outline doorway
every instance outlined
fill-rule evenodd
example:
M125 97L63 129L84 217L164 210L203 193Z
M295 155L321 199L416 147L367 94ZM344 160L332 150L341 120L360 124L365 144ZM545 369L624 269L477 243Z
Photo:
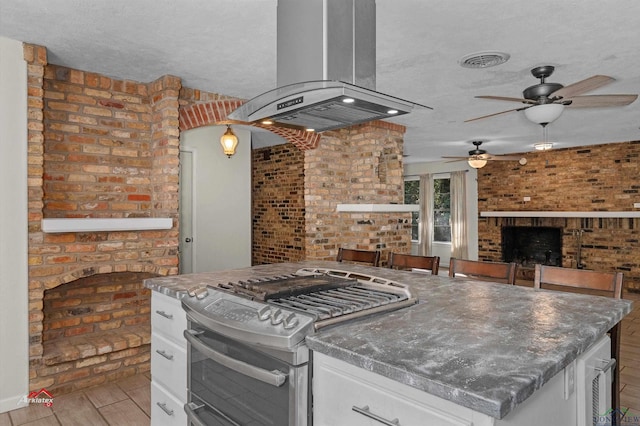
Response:
M239 140L236 154L229 158L223 154L219 141L227 127L221 126L208 126L189 130L181 133L180 159L180 245L180 274L196 273L251 266L251 132L234 126L233 130Z

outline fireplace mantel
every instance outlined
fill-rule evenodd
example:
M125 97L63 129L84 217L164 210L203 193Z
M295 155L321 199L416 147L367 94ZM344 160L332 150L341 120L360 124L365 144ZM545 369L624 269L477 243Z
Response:
M484 211L480 212L480 217L542 217L565 218L640 218L640 211Z
M44 218L41 223L42 231L46 233L88 232L119 231L137 231L148 230L171 229L173 225L173 218L48 218Z

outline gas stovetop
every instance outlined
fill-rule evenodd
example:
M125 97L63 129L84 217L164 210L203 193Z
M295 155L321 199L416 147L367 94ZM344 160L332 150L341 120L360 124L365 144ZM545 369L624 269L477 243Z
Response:
M305 336L321 328L364 316L394 310L417 303L408 286L384 278L339 270L316 268L303 268L292 274L269 276L190 289L188 297L182 300L183 306L191 318L213 330L221 331L231 337L272 347L292 347L303 341Z

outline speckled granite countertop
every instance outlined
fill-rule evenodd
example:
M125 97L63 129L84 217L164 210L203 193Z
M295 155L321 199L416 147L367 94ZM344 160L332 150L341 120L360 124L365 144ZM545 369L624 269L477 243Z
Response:
M347 270L384 277L410 285L419 299L419 304L397 311L350 322L322 330L306 339L309 348L493 417L501 419L605 334L609 329L631 311L632 302L628 301L548 291L536 291L530 288L472 281L453 280L444 276L434 276L333 262L308 261L299 263L263 265L250 268L211 273L164 277L144 280L147 287L179 299L190 286L294 272L302 267L320 267Z

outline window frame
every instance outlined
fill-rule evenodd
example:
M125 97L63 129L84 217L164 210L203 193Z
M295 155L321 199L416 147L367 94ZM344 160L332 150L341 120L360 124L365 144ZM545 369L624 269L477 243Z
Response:
M421 244L420 236L422 235L421 228L425 225L422 217L422 213L419 209L417 212L412 212L412 219L411 242L414 244ZM432 181L434 188L434 194L435 192L435 179L446 179L450 181L452 175L448 173L437 173L432 175ZM432 238L431 242L432 244L451 245L451 234L449 241L443 241L435 240L435 216L434 218L434 228L431 233ZM417 240L413 240L413 213L417 213L418 236ZM420 176L413 175L411 176L405 176L403 180L404 182L411 181L420 181ZM419 194L418 195L418 203L411 203L412 205L416 204L420 205L423 196L418 187ZM406 194L403 182L403 196ZM435 199L431 200L432 204L435 203ZM435 215L435 204L434 206L433 210ZM405 200L404 204L409 204ZM452 227L449 224L449 229ZM450 211L450 205L449 207L449 213Z
M433 176L434 196L433 201L432 199L434 216L433 221L434 227L432 235L432 243L441 244L451 244L451 189L450 185L451 181L451 177L449 173L447 173L446 176L444 175ZM437 210L435 205L436 199L436 180L447 180L449 183L449 206L448 210L449 221L448 219L449 239L447 240L436 240L436 225L437 227L436 214L442 209Z
M420 191L420 186L419 184L420 180L420 176L409 176L404 178L403 185L403 196L404 204L418 205L419 207L422 198L422 194ZM420 240L422 222L421 217L422 216L419 209L415 212L411 212L412 216L411 229L411 242L419 244ZM406 203L406 182L413 181L417 182L418 186L418 198L416 203ZM413 238L413 227L414 213L417 217L417 238L415 241Z

